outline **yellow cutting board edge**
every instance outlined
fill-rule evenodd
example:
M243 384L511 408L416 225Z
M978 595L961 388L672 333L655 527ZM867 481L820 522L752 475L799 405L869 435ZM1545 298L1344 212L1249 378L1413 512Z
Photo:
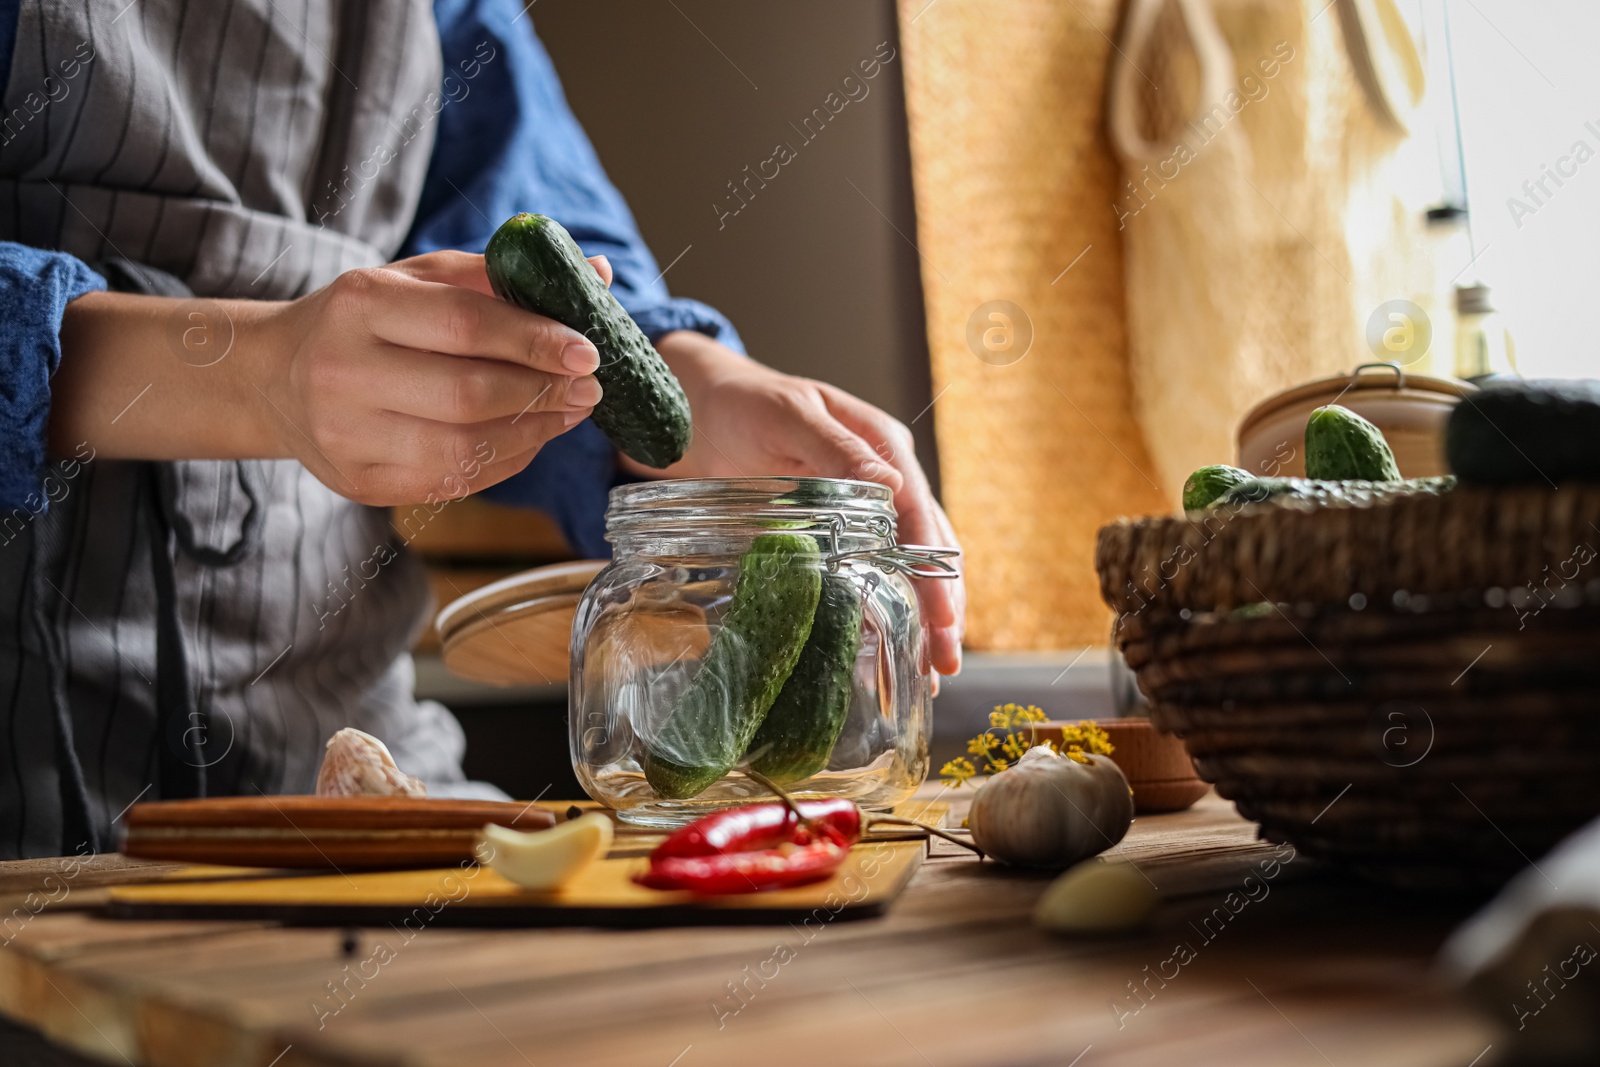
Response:
M560 890L538 892L522 889L491 870L477 867L389 872L353 872L347 878L338 874L260 879L168 881L110 889L109 900L119 904L271 907L316 906L423 908L435 913L447 907L476 908L545 906L551 908L640 908L685 905L738 909L789 909L823 901L837 890L850 904L869 904L898 889L926 850L919 842L877 842L858 847L834 878L810 885L755 894L700 899L689 893L649 889L632 882L632 876L646 868L648 861L641 858L604 859L593 864Z
M812 906L861 908L895 898L927 851L925 841L867 840L855 846L842 868L830 879L809 885L759 893L710 897L641 887L631 877L646 868L649 860L637 855L610 856L591 865L554 892L521 889L492 870L467 863L457 867L399 871L293 874L243 868L197 865L167 874L155 882L110 888L109 899L113 905L207 908L275 907L416 908L435 914L447 908L625 909L687 907L738 910L794 910ZM911 802L896 809L898 814L940 824L948 810L947 804ZM613 851L631 852L628 836L622 836Z

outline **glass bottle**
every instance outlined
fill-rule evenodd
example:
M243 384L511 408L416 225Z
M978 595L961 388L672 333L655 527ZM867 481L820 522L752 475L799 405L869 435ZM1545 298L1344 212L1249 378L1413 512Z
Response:
M1489 287L1481 283L1455 287L1456 326L1455 345L1455 376L1466 381L1493 375L1517 374L1515 346L1504 319L1494 308Z

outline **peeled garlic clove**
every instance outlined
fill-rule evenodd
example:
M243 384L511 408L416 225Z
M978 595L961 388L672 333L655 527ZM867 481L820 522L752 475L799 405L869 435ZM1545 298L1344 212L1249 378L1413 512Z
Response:
M1055 880L1040 898L1034 912L1035 926L1062 933L1110 933L1135 929L1146 923L1160 901L1157 891L1130 863L1097 861L1080 863Z
M545 830L524 832L492 824L486 825L480 834L475 854L492 869L521 888L533 890L547 890L559 887L609 850L613 837L613 824L607 815L592 812Z

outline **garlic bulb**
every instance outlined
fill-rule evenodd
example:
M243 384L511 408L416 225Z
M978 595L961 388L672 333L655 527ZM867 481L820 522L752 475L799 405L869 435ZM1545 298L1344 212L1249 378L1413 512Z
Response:
M316 795L325 797L346 796L390 796L427 797L427 791L424 782L400 770L387 747L380 739L354 728L343 728L329 738L315 788Z
M1133 818L1133 799L1126 778L1109 756L1082 755L1083 763L1040 745L1028 749L1016 765L993 776L977 790L967 818L974 843L993 858L1014 865L1060 869L1099 853L1121 841Z

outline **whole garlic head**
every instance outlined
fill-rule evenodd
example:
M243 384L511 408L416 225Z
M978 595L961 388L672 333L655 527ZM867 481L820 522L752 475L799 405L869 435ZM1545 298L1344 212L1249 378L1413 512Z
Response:
M421 798L427 795L426 785L422 781L401 771L384 743L374 736L353 728L343 728L330 737L316 783L315 792L317 796L385 796L394 795Z
M1040 744L1027 750L1016 765L989 778L976 792L967 818L974 843L993 858L1013 865L1060 869L1106 850L1122 840L1133 819L1132 795L1124 774L1107 755L1062 756Z

